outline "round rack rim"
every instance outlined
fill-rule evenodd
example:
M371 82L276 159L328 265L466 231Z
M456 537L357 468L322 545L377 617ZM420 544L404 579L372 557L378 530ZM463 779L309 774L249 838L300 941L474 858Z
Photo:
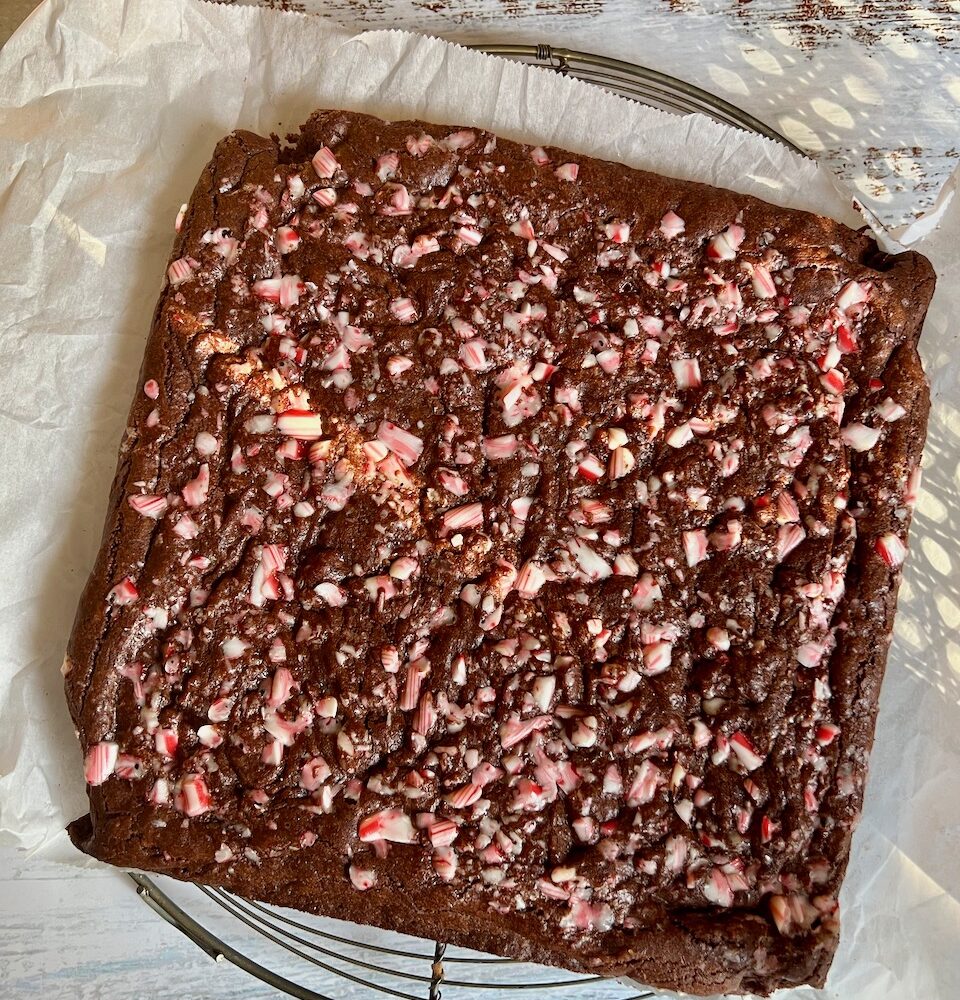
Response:
M311 926L267 908L263 903L236 897L222 889L192 883L202 895L247 928L305 962L354 985L402 1000L441 1000L440 986L478 998L493 990L530 996L532 990L543 990L559 997L574 998L574 988L602 982L604 977L570 974L573 978L548 982L488 983L445 977L444 964L462 969L475 966L474 975L483 976L483 970L523 964L513 960L488 956L469 957L446 955L446 945L435 941L433 954L354 940ZM748 113L694 85L664 73L610 57L546 44L480 43L462 47L546 69L587 82L622 97L675 114L702 113L720 123L768 138L809 159L809 155L780 133ZM302 1000L335 1000L267 968L218 936L188 912L146 874L130 871L128 875L136 885L137 894L158 916L177 929L218 964L228 962L281 993ZM331 943L395 958L411 958L428 963L429 975L401 971L333 951L300 936L301 932ZM362 970L429 990L420 996L362 978ZM622 1000L656 1000L658 993L641 987ZM361 972L347 971L328 965L325 959L336 960ZM561 970L543 969L545 975L562 975ZM304 947L317 952L320 957L304 952Z
M545 44L471 43L463 47L487 54L521 61L587 82L642 103L666 104L672 113L702 113L723 124L763 136L809 159L809 154L777 130L735 105L677 77L619 59L579 50Z
M446 945L436 942L434 955L419 954L353 941L299 923L274 913L261 904L236 897L222 889L213 889L198 883L187 883L198 889L226 912L268 940L316 967L354 984L382 994L408 1000L440 1000L439 986L463 990L514 992L529 995L532 990L570 990L604 981L601 976L578 976L562 981L510 983L484 983L450 979L443 975L443 963L456 962L482 966L523 964L510 959L445 956ZM301 1000L334 1000L271 970L250 958L195 919L149 876L139 872L130 871L126 874L137 886L137 894L157 915L176 928L217 963L228 962L283 993ZM423 976L372 965L349 955L335 954L298 936L291 936L294 941L344 963L352 964L386 976L415 982L429 989L427 998L419 997L332 967L282 940L277 935L278 928L262 920L263 927L251 919L250 907L256 909L278 921L291 924L324 939L338 941L351 947L421 959L431 963L431 976ZM622 1000L656 1000L657 994L643 988ZM556 975L560 971L544 968L544 973ZM566 992L557 996L574 997L576 993Z

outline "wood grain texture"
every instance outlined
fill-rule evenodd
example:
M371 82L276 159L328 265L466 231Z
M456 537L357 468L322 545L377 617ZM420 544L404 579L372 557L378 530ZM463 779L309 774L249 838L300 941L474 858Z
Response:
M11 1000L75 998L81 1000L252 1000L280 994L227 962L216 962L151 910L137 895L134 884L123 872L105 867L83 869L26 859L0 847L0 996ZM157 880L210 930L260 963L334 1000L373 1000L384 995L299 959L246 929L241 922L201 896L195 887ZM557 970L518 966L448 965L448 977L493 982L546 982L577 978ZM326 928L360 943L371 942L415 951L420 955L432 953L433 944L293 913L293 918ZM386 958L359 946L351 949L332 943L329 950L340 956L346 953L379 967L387 962L393 971L430 977L430 962L423 957ZM372 973L340 958L313 952L319 961L416 997L428 997L425 983ZM583 1000L620 1000L637 992L614 982L602 982L549 994L530 991L531 1000L555 995ZM470 992L445 986L446 1000L467 1000ZM484 989L486 1000L504 1000L516 994Z

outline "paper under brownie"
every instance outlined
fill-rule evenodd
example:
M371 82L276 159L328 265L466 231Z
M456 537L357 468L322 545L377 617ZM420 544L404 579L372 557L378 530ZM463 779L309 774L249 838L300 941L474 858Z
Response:
M920 255L882 256L871 240L825 218L555 150L518 145L482 131L319 111L290 145L240 131L222 140L183 212L124 441L99 558L80 606L65 665L67 694L85 753L91 812L70 828L81 849L106 861L228 887L251 897L509 955L704 994L823 982L838 936L837 897L859 811L929 403L915 344L935 278Z

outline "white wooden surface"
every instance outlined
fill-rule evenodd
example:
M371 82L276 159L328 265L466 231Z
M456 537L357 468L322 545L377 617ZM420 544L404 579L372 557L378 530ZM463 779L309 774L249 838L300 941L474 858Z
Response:
M24 859L8 848L0 849L0 995L7 1000L18 998L76 998L80 1000L133 1000L137 998L203 1000L228 997L232 1000L251 1000L270 995L270 990L230 965L216 964L157 916L136 896L133 884L123 873L103 867L88 871Z
M955 0L811 3L806 0L499 0L455 0L446 4L417 0L329 0L325 11L356 27L399 27L423 30L456 40L523 40L564 44L630 59L634 47L654 33L663 39L659 58L647 62L722 94L787 132L802 145L827 157L865 194L888 206L905 192L922 208L932 199L933 179L944 177L956 163L960 146L956 117L960 96L960 3ZM109 868L77 869L48 864L0 847L0 998L79 998L83 1000L257 998L273 995L271 990L228 964L216 964L139 900L128 877ZM891 60L891 52L920 85L910 106L891 106L870 74L870 64ZM854 44L855 72L845 74L845 94L820 85L821 70L841 43ZM722 64L708 57L718 31L738 40L739 62ZM33 6L32 0L0 0L0 29L8 29ZM370 996L326 980L326 989L335 998ZM758 43L758 26L772 24L780 48ZM559 994L587 1000L588 990Z

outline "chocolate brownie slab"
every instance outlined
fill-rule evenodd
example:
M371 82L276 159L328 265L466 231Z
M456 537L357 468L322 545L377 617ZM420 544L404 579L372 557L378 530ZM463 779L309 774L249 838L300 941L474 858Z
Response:
M915 346L935 277L920 255L883 256L870 239L828 219L554 149L517 145L480 130L318 111L288 144L240 131L222 140L183 213L123 443L100 554L81 602L65 665L67 696L85 753L91 813L70 827L77 846L102 860L226 887L251 897L532 960L698 993L755 991L824 980L838 937L837 898L859 809L927 416L927 389Z

